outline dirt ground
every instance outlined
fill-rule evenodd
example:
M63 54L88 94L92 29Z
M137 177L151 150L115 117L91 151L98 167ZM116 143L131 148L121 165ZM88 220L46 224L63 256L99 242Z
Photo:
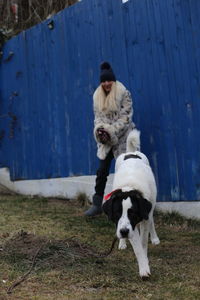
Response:
M149 244L149 257L152 275L148 281L142 281L138 274L138 267L130 244L126 250L119 251L116 243L110 255L106 256L110 249L115 235L115 229L112 223L108 222L105 214L95 218L84 218L83 211L88 207L87 200L82 195L76 199L70 200L64 199L29 197L11 194L4 189L0 195L0 300L17 299L24 300L35 299L46 300L81 299L85 300L96 299L101 300L142 299L168 299L172 300L183 299L200 299L200 222L182 217L176 214L167 214L155 213L155 225L162 244L156 246Z

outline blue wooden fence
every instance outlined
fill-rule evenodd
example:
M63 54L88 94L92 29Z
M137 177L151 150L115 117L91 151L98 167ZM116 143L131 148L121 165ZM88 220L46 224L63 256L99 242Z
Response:
M18 35L6 43L1 61L0 78L0 167L9 167L12 180L48 178L95 174L97 164L95 143L92 135L93 127L92 95L99 82L99 64L104 60L110 60L118 80L122 81L131 91L134 101L134 120L142 135L142 150L148 155L156 177L159 192L158 201L183 201L200 199L200 141L199 137L200 115L200 1L192 0L130 0L124 4L119 0L85 0L63 11L54 17ZM48 28L50 21L54 29Z

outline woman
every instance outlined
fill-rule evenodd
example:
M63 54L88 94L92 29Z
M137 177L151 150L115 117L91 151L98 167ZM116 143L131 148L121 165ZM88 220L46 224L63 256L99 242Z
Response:
M113 158L117 158L121 153L126 152L126 139L129 133L135 126L132 120L133 111L131 95L130 93L121 82L117 81L110 65L108 62L101 63L100 84L93 96L93 106L95 118L94 121L94 136L97 143L97 156L100 160L100 165L97 173L95 189L95 193L93 196L93 205L85 213L86 216L94 216L102 213L102 207L101 209L106 184L109 173L111 162Z

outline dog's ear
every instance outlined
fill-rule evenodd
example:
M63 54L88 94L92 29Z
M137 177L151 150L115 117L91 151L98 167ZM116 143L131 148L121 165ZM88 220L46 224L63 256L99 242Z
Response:
M103 203L102 208L103 210L110 220L114 221L113 210L113 205L114 201L118 198L119 194L123 193L122 192L121 189L117 189L119 190L116 190L104 197L107 200Z
M110 220L114 219L113 218L113 201L112 196L109 200L105 201L105 202L102 207L103 210Z
M138 205L139 209L140 217L145 220L148 220L148 216L151 210L152 206L152 205L149 201L142 197L139 199L138 200Z

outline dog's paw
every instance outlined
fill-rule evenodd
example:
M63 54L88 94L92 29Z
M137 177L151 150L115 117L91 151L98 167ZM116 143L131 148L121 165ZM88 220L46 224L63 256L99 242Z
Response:
M144 281L149 279L151 275L151 274L146 275L148 276L143 276L140 278Z
M140 277L144 280L149 278L151 274L150 269L148 264L144 264L144 265L139 267L139 273Z
M118 248L119 250L123 250L127 248L127 245L125 240L124 239L120 239Z
M160 241L158 237L156 238L151 239L151 243L154 245L156 245L160 244Z
M142 280L146 280L150 278L151 274L149 268L145 269L140 270L140 272L139 273Z

